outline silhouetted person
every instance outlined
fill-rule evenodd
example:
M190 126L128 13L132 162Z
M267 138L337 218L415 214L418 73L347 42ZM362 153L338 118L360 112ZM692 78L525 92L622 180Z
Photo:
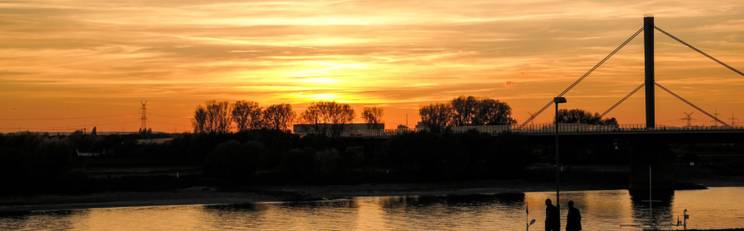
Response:
M560 219L558 215L558 208L551 203L553 202L549 199L546 199L545 203L546 205L546 209L545 230L548 231L559 231L559 227Z
M566 227L566 231L577 231L582 230L581 221L581 216L580 211L576 208L574 207L574 203L571 199L568 203L568 211Z

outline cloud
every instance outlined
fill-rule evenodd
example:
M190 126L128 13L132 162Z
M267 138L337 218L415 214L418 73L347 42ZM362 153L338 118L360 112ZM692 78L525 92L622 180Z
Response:
M738 1L720 1L715 4L695 1L485 1L374 1L362 0L294 1L234 1L224 0L148 1L69 1L19 0L0 2L0 75L3 103L18 108L32 98L44 105L31 109L0 112L19 114L73 114L80 105L60 110L43 109L45 105L60 104L63 99L92 102L107 98L114 112L129 114L141 98L153 98L174 104L173 115L183 117L195 103L210 99L248 99L269 103L288 102L300 105L324 97L357 104L381 104L410 109L429 102L442 101L461 94L508 99L519 116L538 107L582 74L641 26L641 15L656 15L658 25L736 67L744 68L743 4ZM660 80L695 98L728 97L740 97L738 91L744 84L732 79L732 74L657 33L657 74ZM641 36L575 89L570 95L601 105L610 104L642 81L643 67ZM714 90L692 90L692 86Z

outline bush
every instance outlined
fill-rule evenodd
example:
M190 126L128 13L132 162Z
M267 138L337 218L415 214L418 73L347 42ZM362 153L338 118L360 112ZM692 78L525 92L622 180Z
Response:
M281 171L286 174L290 177L297 179L308 179L313 172L315 159L315 150L311 148L296 148L290 150L284 154L282 159L281 166Z
M315 159L314 164L314 171L318 176L325 177L331 176L335 174L339 175L340 157L339 152L335 149L327 149L315 153L314 158Z
M256 171L258 158L260 156L265 152L265 147L260 143L252 141L246 142L242 144L234 140L230 140L216 146L214 150L208 154L205 165L205 171L207 175L224 178L235 179L243 179L252 177Z

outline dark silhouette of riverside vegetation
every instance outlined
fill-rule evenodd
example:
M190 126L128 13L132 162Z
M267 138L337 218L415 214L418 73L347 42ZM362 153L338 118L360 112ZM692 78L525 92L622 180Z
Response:
M238 131L244 131L262 129L269 129L285 131L289 130L289 127L296 115L290 104L278 104L270 105L265 108L260 107L258 103L250 101L237 101L231 104L226 101L209 101L204 105L198 105L194 112L192 123L194 133L226 134L232 131L233 123Z
M618 124L616 118L602 118L599 113L593 113L589 112L579 109L560 109L558 112L558 122L563 123L587 124L594 125L606 125L617 126Z
M522 168L529 160L525 146L518 142L519 137L513 136L496 137L475 133L461 134L439 134L424 132L398 135L388 140L316 136L301 137L284 131L263 129L232 133L177 134L169 143L142 143L138 135L125 135L95 136L88 134L79 134L68 136L55 136L39 134L16 134L0 136L3 180L8 187L2 193L45 192L82 192L104 190L148 189L201 183L224 185L356 183L382 181L454 180L463 179L509 178L518 177ZM165 178L161 175L125 176L108 176L100 177L95 169L123 169L148 167L153 166L194 166L203 169L203 174L192 179L184 175L180 179ZM86 152L102 153L100 156L88 157L76 156L76 149Z
M508 125L515 124L516 120L511 116L511 108L507 103L492 99L484 98L478 98L471 96L461 96L452 100L449 104L441 103L436 103L424 106L419 109L422 124L431 131L436 132L442 132L447 130L453 126L469 126L492 125Z
M329 134L335 137L340 135L344 125L352 122L355 117L355 113L349 104L342 104L334 102L316 102L309 105L308 107L301 115L302 122L313 125L316 134ZM330 131L322 131L322 129L326 129L330 129ZM323 125L331 125L329 126L321 126ZM382 113L381 109L379 112Z
M67 136L56 136L40 134L0 134L0 176L5 184L2 194L57 192L85 192L107 190L154 190L192 185L208 185L229 186L275 184L345 184L381 182L455 181L485 179L507 179L552 180L552 172L529 171L528 166L550 162L552 157L552 144L550 139L509 134L494 136L473 131L461 134L426 132L405 133L386 139L354 137L298 136L285 131L260 129L233 133L220 133L152 134L147 138L171 137L172 141L160 143L143 142L141 135L97 135L78 133ZM631 139L607 139L600 137L591 140L566 137L563 152L567 166L566 177L571 180L571 166L605 164L626 166L632 153L643 148L635 145L651 142L677 142L672 140L637 142ZM116 172L130 169L155 168L160 166L175 166L179 168L161 173L156 172L138 175L117 175ZM715 167L719 174L741 174L742 163L729 161ZM720 146L684 146L690 144L678 144L670 147L675 150L706 151ZM739 153L744 152L744 143L740 142L725 147ZM76 155L76 150L80 152L100 153L100 156L86 157ZM611 179L601 174L593 174L604 183ZM202 169L198 173L186 174L189 168ZM617 175L618 180L627 179L625 175ZM182 172L179 179L175 177L176 171ZM582 175L573 178L586 178L590 176Z
M274 184L346 184L376 182L458 181L481 179L509 179L552 180L552 172L542 172L528 168L552 162L553 146L551 137L533 137L507 133L496 136L472 131L456 134L449 131L449 127L457 125L508 125L516 122L511 116L511 109L505 102L461 96L446 104L432 104L421 108L422 122L429 130L399 133L387 139L326 135L299 136L287 130L296 116L290 105L278 104L262 107L257 103L247 101L227 102L211 101L196 108L193 119L194 133L174 134L155 133L123 135L102 135L80 132L65 136L26 133L0 134L0 177L7 186L0 194L15 194L34 192L85 192L107 190L152 190L193 185L209 185L230 186ZM684 152L679 157L682 162L702 160L694 154L711 150L738 153L744 152L744 143L740 142L723 146L697 145L661 138L640 142L634 138L563 137L562 159L567 166L566 178L571 180L571 165L627 165L633 152L643 151L643 143L668 143L662 151ZM355 114L349 105L330 102L318 102L309 107L300 118L317 123L349 123ZM611 120L603 120L590 113L568 109L565 122L601 124L612 124ZM714 168L725 174L744 174L739 170L742 163L729 161ZM383 110L369 109L363 115L367 122L378 122ZM604 182L610 178L600 174L593 174ZM169 139L164 142L155 142L162 138ZM628 179L619 174L616 179ZM95 154L86 156L77 153Z
M384 110L382 108L378 107L365 107L363 110L362 116L365 122L369 125L371 125L383 123L382 118L384 114Z

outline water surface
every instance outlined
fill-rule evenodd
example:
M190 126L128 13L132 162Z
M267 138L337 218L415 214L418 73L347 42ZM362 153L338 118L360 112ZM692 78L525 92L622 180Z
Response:
M543 230L544 203L545 198L553 198L554 194L549 192L529 192L514 194L457 196L358 197L354 199L312 202L263 203L240 205L198 205L101 208L55 211L39 211L28 214L0 217L0 230L250 230L498 230L524 230L528 216L537 220L532 230ZM744 227L744 208L741 198L744 194L744 187L723 187L704 190L677 191L669 201L655 202L652 219L647 201L633 201L626 190L581 191L570 191L561 194L562 205L568 200L574 200L583 214L585 230L635 230L653 225L671 228L684 209L688 209L691 215L688 228L721 228Z

